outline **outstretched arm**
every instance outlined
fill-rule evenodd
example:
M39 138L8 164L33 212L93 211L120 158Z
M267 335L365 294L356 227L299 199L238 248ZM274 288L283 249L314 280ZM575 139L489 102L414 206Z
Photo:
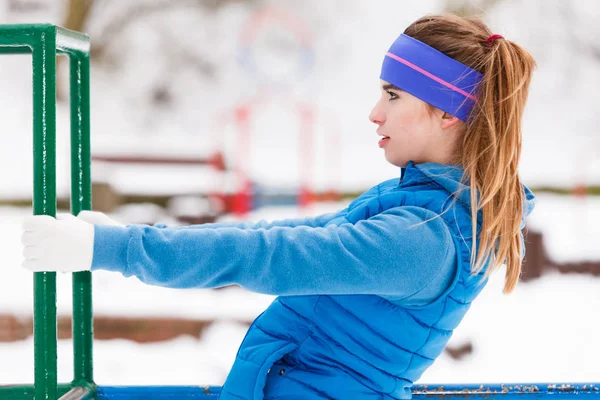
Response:
M121 272L125 276L135 276L146 283L179 288L195 287L208 288L237 284L255 292L284 295L329 294L377 294L401 297L410 296L422 290L440 274L447 274L449 268L455 268L455 251L450 232L441 217L425 222L436 216L433 212L417 207L397 207L355 224L348 223L323 227L300 226L247 229L224 227L213 229L159 229L154 227L135 225L124 227L95 225L95 235L92 270L103 269Z
M158 224L152 225L157 228L184 229L230 228L249 229L268 229L279 226L294 227L299 226L320 227L325 225L337 215L345 213L346 209L338 212L324 214L313 217L286 219L278 220L270 222L263 220L256 222L251 221L245 222L228 222L210 223L182 226L170 227L164 224ZM84 210L79 213L77 217L82 220L89 223L99 225L124 226L126 225L112 219L107 215L101 212Z

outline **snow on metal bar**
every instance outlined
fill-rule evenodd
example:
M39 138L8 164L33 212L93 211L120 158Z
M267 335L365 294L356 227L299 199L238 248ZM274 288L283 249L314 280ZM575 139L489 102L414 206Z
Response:
M564 398L577 398L590 396L600 399L600 383L521 383L519 384L466 385L436 385L416 385L413 389L413 397L416 399L425 397L442 396L446 399L484 398L489 399L502 398L503 400L513 398L518 398L524 396L532 396L538 398L549 396Z

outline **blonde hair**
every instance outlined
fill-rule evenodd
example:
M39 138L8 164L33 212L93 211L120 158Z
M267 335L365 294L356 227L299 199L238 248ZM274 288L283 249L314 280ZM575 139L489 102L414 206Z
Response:
M473 248L471 255L472 273L479 273L488 265L486 276L506 263L505 293L510 293L515 287L521 274L521 227L524 193L517 171L521 150L521 123L532 73L537 65L531 55L520 46L501 37L490 43L485 41L493 34L480 18L446 14L423 17L411 24L404 33L432 47L483 74L483 78L476 93L477 102L467 123L465 132L454 156L456 163L464 168L463 182L470 187ZM480 209L482 214L481 232L477 236L477 216Z

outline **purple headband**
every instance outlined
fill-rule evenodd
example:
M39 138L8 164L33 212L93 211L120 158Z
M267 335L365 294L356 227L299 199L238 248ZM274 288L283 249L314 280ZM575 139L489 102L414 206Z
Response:
M380 78L424 101L466 122L477 100L474 94L483 75L475 70L438 51L432 47L405 34L401 34L392 45L384 58Z

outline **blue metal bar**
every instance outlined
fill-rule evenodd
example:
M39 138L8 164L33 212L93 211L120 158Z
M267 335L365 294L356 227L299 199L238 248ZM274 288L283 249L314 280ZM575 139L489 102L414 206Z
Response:
M98 400L126 400L139 399L150 400L200 399L218 398L222 387L200 386L143 386L138 387L114 386L98 386L96 389L96 395Z
M596 399L600 399L600 383L518 383L513 384L451 385L432 384L424 385L416 385L413 389L413 399L421 399L442 397L446 400L483 399L489 400L498 399L504 400L521 398L525 396L529 398L539 398L548 397L564 399L579 399L583 397ZM216 386L209 387L193 386L146 386L142 387L110 386L99 386L97 390L97 400L114 400L137 399L151 400L166 399L195 399L218 398L221 388Z

